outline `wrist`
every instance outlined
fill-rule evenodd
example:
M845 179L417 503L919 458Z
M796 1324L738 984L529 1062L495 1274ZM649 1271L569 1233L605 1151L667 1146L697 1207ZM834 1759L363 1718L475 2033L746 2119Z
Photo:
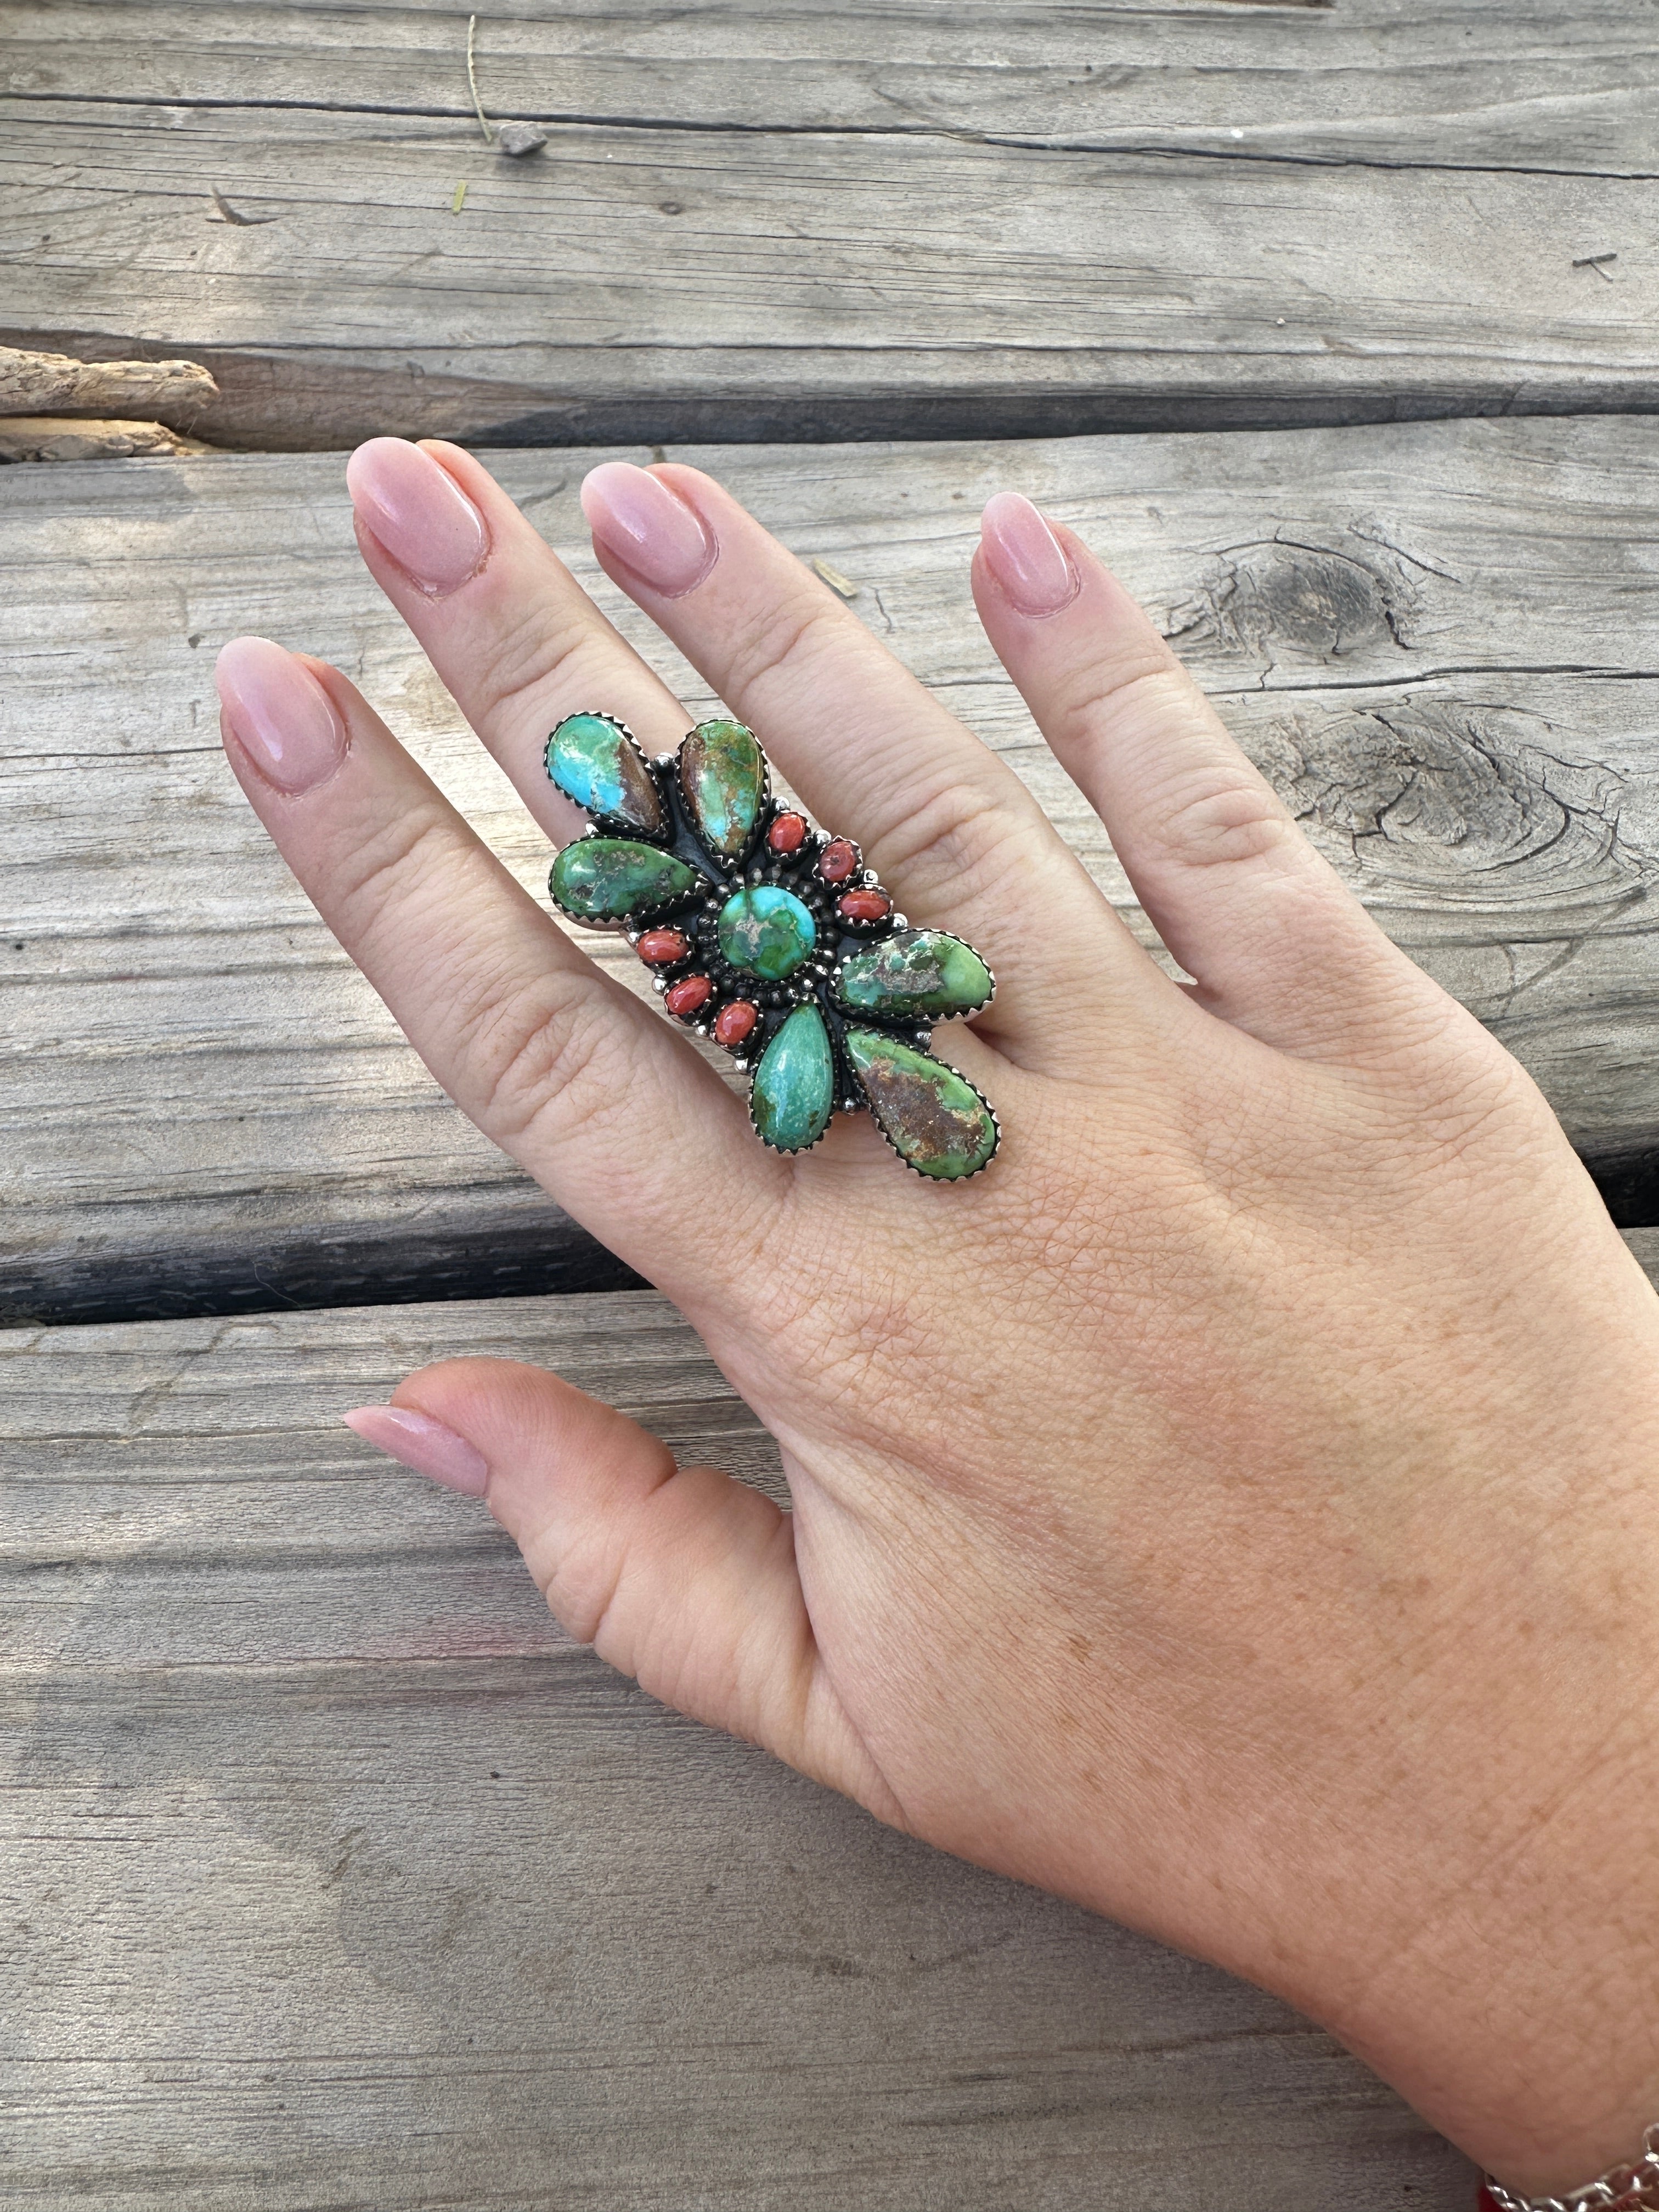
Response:
M1659 2206L1659 2122L1645 2130L1639 2159L1606 2169L1590 2184L1567 2185L1544 2197L1522 2196L1489 2176L1481 2194L1481 2212L1581 2212L1600 2206L1607 2212L1640 2212L1640 2208Z
M1659 2120L1659 2009L1650 1995L1659 1984L1659 1802L1645 1772L1651 1754L1644 1727L1639 1761L1614 1763L1618 1784L1558 1783L1501 1853L1422 1919L1370 1986L1347 2039L1445 2134L1515 2194L1536 2198L1581 2189L1610 2168L1640 2159L1647 2130Z
M1645 1509L1617 1529L1565 1531L1531 1579L1500 1603L1450 1589L1446 1607L1466 1656L1459 1679L1449 1684L1425 1639L1424 1673L1395 1696L1358 1757L1320 1774L1303 1770L1271 1824L1280 1845L1270 1917L1255 1930L1244 1969L1322 2021L1488 2173L1527 2197L1571 2191L1639 2154L1659 2112L1659 1765L1653 1741L1659 1709L1659 1638L1652 1612L1634 1599L1659 1557Z

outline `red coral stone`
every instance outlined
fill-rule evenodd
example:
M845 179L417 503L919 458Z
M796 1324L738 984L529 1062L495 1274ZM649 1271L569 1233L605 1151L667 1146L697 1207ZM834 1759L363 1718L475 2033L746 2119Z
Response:
M892 911L891 902L882 891L872 889L859 889L846 894L837 902L837 912L848 921L863 924L882 921Z
M707 1003L713 993L713 984L707 975L693 975L682 979L672 986L665 994L664 1002L670 1013L683 1018L696 1012Z
M635 948L641 958L649 964L659 966L670 965L686 957L690 949L688 939L679 929L670 927L660 927L646 931L639 939Z
M759 1009L752 1002L737 1000L724 1006L715 1018L713 1027L713 1036L721 1046L734 1047L743 1042L753 1030L759 1018Z
M855 848L846 839L835 839L825 848L818 860L817 872L823 881L830 884L844 883L859 867L859 855Z
M779 815L773 822L767 834L767 842L771 850L781 854L792 854L799 850L805 840L807 830L805 819L799 813L787 812Z

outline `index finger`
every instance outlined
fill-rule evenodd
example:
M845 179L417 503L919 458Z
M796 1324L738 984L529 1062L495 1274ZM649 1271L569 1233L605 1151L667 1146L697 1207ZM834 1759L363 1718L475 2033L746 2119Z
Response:
M375 988L439 1082L475 1123L619 1255L675 1297L706 1291L714 1277L735 1284L768 1234L791 1176L790 1164L757 1145L738 1099L665 1023L588 959L515 883L340 673L258 639L242 639L224 648L219 671L228 757L246 795L318 911Z

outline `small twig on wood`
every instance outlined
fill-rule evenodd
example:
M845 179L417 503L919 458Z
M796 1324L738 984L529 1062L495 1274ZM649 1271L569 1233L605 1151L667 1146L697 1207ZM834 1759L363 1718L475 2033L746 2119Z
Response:
M844 600L851 601L860 595L862 586L851 580L821 557L813 556L809 565L826 584Z
M273 222L279 219L276 216L258 216L246 215L233 209L216 185L210 188L212 199L218 211L217 217L210 216L206 220L221 220L228 224L239 227L255 227Z
M1614 282L1604 264L1617 260L1617 252L1607 252L1574 259L1571 264L1574 268L1594 268L1607 282Z
M477 18L476 14L469 15L466 46L466 69L469 85L474 106L486 143L493 146L495 142L495 134L483 111L477 87L475 70L475 39Z

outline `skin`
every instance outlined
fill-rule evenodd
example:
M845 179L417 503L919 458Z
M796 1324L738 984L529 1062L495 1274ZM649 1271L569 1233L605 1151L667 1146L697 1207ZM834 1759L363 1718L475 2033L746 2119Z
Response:
M673 1299L781 1444L792 1516L538 1370L455 1361L411 1376L394 1399L465 1437L488 1463L488 1498L564 1626L671 1705L745 1738L938 1846L1126 1921L1276 1990L1338 2034L1471 2155L1519 2189L1565 2188L1634 2153L1659 2107L1659 2033L1644 2003L1659 1954L1659 1837L1652 1742L1659 1671L1659 1305L1531 1080L1484 1030L1391 945L1317 856L1143 614L1078 538L1054 525L1076 589L1055 613L1023 613L981 551L972 580L985 631L1058 758L1099 812L1147 912L1194 984L1176 984L1136 945L1012 773L918 685L840 603L707 477L672 465L653 471L701 520L714 556L695 584L668 599L601 546L601 563L745 723L818 818L855 835L909 917L968 937L998 974L993 1007L934 1042L998 1106L1004 1147L984 1176L941 1189L902 1171L863 1115L795 1161L762 1151L738 1097L649 1006L603 976L492 860L343 676L309 662L349 732L343 763L318 789L288 794L264 778L226 718L229 758L288 863L452 1097L569 1212ZM567 712L603 704L659 750L691 721L474 459L428 447L485 519L488 555L458 588L428 593L360 526L364 559L533 813L559 838L575 825L540 766L546 732Z

